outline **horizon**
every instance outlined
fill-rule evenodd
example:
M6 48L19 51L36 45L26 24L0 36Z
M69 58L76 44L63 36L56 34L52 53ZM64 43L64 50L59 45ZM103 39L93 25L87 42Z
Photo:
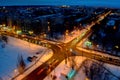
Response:
M80 1L76 0L25 0L27 1L21 0L16 1L14 0L1 0L0 6L35 6L38 5L38 6L42 5L40 6L45 5L51 5L55 6L66 5L75 5L84 6L99 7L103 7L116 8L120 8L119 2L120 2L119 0L111 0L107 1L107 0L106 1L102 0L98 1L94 0L88 0L90 1L86 0L78 0Z

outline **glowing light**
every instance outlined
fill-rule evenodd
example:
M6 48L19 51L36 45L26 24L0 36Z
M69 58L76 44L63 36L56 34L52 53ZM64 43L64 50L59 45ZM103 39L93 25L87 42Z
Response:
M116 27L116 26L114 26L113 28L115 31Z
M49 20L48 23L49 24L50 24Z
M76 71L74 70L72 70L68 73L67 77L70 79L75 75Z
M44 38L48 35L44 34L43 34Z
M120 47L116 45L115 48L119 49L118 48Z
M48 31L50 31L50 26L48 26Z
M33 33L33 31L28 31L28 32L31 36Z
M85 80L90 80L87 78L85 78Z
M17 30L16 33L17 34L22 34L22 31L21 30Z
M1 28L3 26L1 25L0 25Z
M65 33L65 35L68 35L68 32L70 31L66 30Z
M92 45L93 44L89 41L86 41L85 44L86 46L91 47Z
M4 24L1 26L5 27L7 25Z

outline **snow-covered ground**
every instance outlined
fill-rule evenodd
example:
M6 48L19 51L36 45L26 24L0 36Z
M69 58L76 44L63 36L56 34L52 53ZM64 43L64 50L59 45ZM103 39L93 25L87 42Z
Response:
M0 57L0 78L1 76L3 80L8 80L9 78L13 78L12 77L17 75L18 73L17 68L16 70L17 66L17 62L18 54L24 55L23 56L23 58L27 66L27 68L33 64L35 63L28 62L27 59L28 56L35 56L33 55L38 56L44 55L42 54L45 53L46 49L46 48L30 43L22 40L10 37L8 37L8 44L6 44L5 48L2 48L0 45L0 54L1 52ZM80 34L80 31L79 30L75 30L72 32L73 33L66 36L65 37L65 38L61 40L61 42L65 42L66 43L70 41L76 37ZM34 54L37 52L41 52L41 54L39 55ZM47 52L46 53L47 54L51 53L51 51L49 51ZM43 58L41 62L44 62L45 61L44 58ZM33 70L35 68L36 68L36 67L37 66L33 67L34 68L30 70ZM51 56L51 54L50 54L49 59ZM27 75L26 72L25 74ZM40 63L39 65L41 65ZM28 73L30 73L29 71Z
M54 70L43 80L54 80L52 79L53 75L57 76L56 80L68 80L65 78L66 77L60 74L68 74L69 71L70 73L71 68L69 64L69 61L67 65L65 64L65 60L61 62L55 69L56 70ZM118 66L107 64L106 63L104 64L107 69L113 74L118 77L120 76L120 67ZM62 42L66 43L70 41L81 34L83 32L78 30L77 31L75 30L72 32L75 34L71 35L64 36L66 37L62 39L61 38L61 42ZM74 80L85 80L86 79L87 80L85 74L82 69L79 69L78 73L74 76ZM77 57L77 60L75 59L76 63L80 66L81 64L85 59L85 57ZM117 80L116 77L112 77L114 78L111 78L111 80ZM78 60L79 60L79 64L77 61ZM78 44L81 45L81 44L82 43Z
M65 74L66 75L72 70L71 65L71 64L70 60L67 60L67 64L65 64L65 60L63 60L51 73L43 80L53 80L52 77L54 74L57 78L54 80L68 80L65 78ZM85 57L78 56L74 57L69 57L72 58L76 61L75 65L76 63L76 69L80 67L81 67L82 62L86 59ZM79 70L75 76L74 75L74 80L85 80L85 75L82 70Z
M17 68L17 61L18 61L17 59L19 54L22 55L25 62L27 66L25 67L27 68L31 66L33 64L34 64L35 61L31 62L30 63L27 59L28 56L35 56L39 57L42 56L46 57L44 55L51 53L51 50L49 50L46 48L30 43L27 42L22 40L10 37L8 37L8 44L5 45L5 48L3 48L1 47L2 43L1 41L0 44L0 77L4 80L8 80L8 79L13 77L14 76L18 74L18 72L16 68ZM43 57L43 61L42 59L41 63L45 61L46 61ZM37 52L41 53L37 55L36 52ZM51 57L50 55L49 59Z
M69 73L71 69L70 64L70 63L69 61L67 65L65 64L65 60L64 60L55 68L56 69L52 71L44 80L53 80L52 76L53 77L55 75L57 77L56 80L68 80L65 78L66 77L61 74L68 74ZM117 79L116 78L115 76L119 77L120 75L120 67L118 66L107 64L106 63L104 64L107 69L113 74L116 75L112 78L110 79L113 80L119 80ZM82 31L77 31L75 30L73 35L71 36L72 35L64 36L66 37L62 40L60 41L66 43L70 41L76 37L79 36L80 33L81 35ZM85 74L82 69L79 69L78 73L74 76L74 80L87 80L87 78ZM80 66L82 62L87 58L84 57L78 57L74 58L76 62L76 64Z
M120 78L120 67L118 66L107 64L105 64L105 67L113 73L111 74L113 74Z
M26 64L28 65L28 67L32 65L33 64L35 63L31 63L26 60L27 57L30 56L36 55L37 56L35 53L37 52L41 52L41 53L40 57L46 50L47 49L40 46L35 45L31 43L28 43L28 42L13 38L9 37L9 39L8 44L4 47L6 48L1 48L1 45L0 48L0 77L4 78L2 79L4 80L8 80L8 78L10 78L17 73L16 68L18 54L22 54ZM67 80L63 74L68 74L72 69L70 65L69 59L67 62L67 64L65 64L65 60L64 60L55 68L56 69L52 71L44 80L52 80L52 75L56 75L57 77L57 79L55 80ZM119 77L120 75L120 67L118 66L111 65L109 64L105 64L106 68L110 70L113 74ZM41 61L35 65L30 69L24 73L25 75L21 75L16 78L16 80L20 80L20 79L29 73L37 67L43 63L40 63L45 61L46 56L47 55L49 54L49 50L48 53L47 51L44 57ZM79 69L79 70L75 76L74 75L74 80L85 80L86 77L84 72L82 71L84 70ZM71 35L65 36L66 38L62 41L64 42L65 40L65 43L69 42L71 40L76 37L80 34L82 33L79 31L74 31L72 37ZM82 62L87 58L83 57L78 57L78 56L73 59L75 60L78 67L80 67ZM52 56L48 57L49 58Z
M56 76L56 79L54 80L68 80L66 77L66 75L68 75L72 69L71 67L71 63L69 59L66 65L65 62L65 60L64 60L49 74L46 78L45 76L44 80L53 80L53 76ZM83 64L82 64L87 58L79 56L75 57L70 57L72 58L76 61L77 67L76 69L79 68L77 71L77 72L73 77L72 79L75 80L89 80L85 74L84 70L83 69ZM111 74L108 75L111 77L110 80L120 80L118 79L120 76L120 67L118 66L116 66L104 63L104 67L106 68L105 71L106 69L105 73L106 71ZM89 65L91 64L91 61L97 62L98 64L98 61L92 60L89 59L90 63L86 63Z

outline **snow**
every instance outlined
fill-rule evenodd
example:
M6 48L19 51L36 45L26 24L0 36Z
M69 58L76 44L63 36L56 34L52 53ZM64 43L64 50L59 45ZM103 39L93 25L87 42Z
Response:
M17 58L18 54L20 54L24 55L23 57L27 65L27 68L35 63L30 63L25 59L29 56L37 55L34 53L41 51L39 52L43 51L40 56L43 56L42 59L41 59L33 66L22 75L20 75L14 80L20 80L31 72L52 56L53 55L48 53L51 51L46 51L46 48L40 46L34 45L36 44L29 43L25 41L22 41L22 40L10 37L7 39L9 39L8 44L6 44L5 48L0 48L0 77L4 78L2 79L4 80L8 80L8 78L10 78L14 75L16 74L14 73L18 73L16 69ZM52 80L51 75L56 75L57 77L57 79L55 80L67 80L62 74L61 76L61 72L63 74L68 74L72 68L71 68L69 60L67 64L65 64L65 60L64 60L55 68L56 69L52 71L44 80ZM61 40L61 42L65 42L66 43L70 41L78 36L84 32L85 32L84 30L80 31L78 30L74 30L73 32L65 36L65 38ZM114 75L119 76L120 76L120 67L118 66L111 65L109 64L105 64L106 68L110 70ZM79 70L75 76L74 75L74 80L85 80L86 77L83 71L84 70L79 69ZM77 66L79 66L80 67L82 62L87 58L84 57L77 56L73 59L76 61ZM95 52L97 51L92 51L92 53L94 53L101 54L97 52ZM81 49L80 50L82 49L79 47L79 45L83 44L81 42L78 46L79 48L77 49ZM83 43L87 38L82 41ZM87 51L89 50L85 50L83 49L81 50ZM42 53L46 53L44 56ZM2 44L1 42L0 45ZM104 55L107 56L109 55ZM49 55L51 56L48 56Z
M61 73L64 74L68 74L68 73L71 69L70 64L69 66L69 61L67 65L65 64L65 60L61 62L55 69L56 70L54 70L43 80L54 80L52 79L52 75L53 75L57 76L57 79L55 80L68 80L63 76L61 74ZM115 76L117 76L119 77L120 75L120 67L118 66L112 65L105 63L105 66L111 73L115 75L114 77L111 78L111 80L117 80ZM70 41L78 36L80 36L78 35L84 32L84 30L80 31L78 30L77 32L75 29L73 33L75 33L71 36L70 34L66 36L64 37L66 38L64 38L60 41L66 43ZM86 79L87 80L85 75L82 69L81 68L75 76L74 75L74 80L85 80ZM92 50L91 52L90 50L90 52L103 55L103 54L100 53ZM82 61L80 61L81 59L79 56L79 64L80 62L79 67L81 65ZM82 42L83 42L88 38L84 39L83 40ZM81 50L81 48L79 47L77 48ZM103 56L108 56L110 55L106 55L106 54ZM78 46L82 44L81 42ZM117 57L109 56L115 58ZM83 49L86 51L89 51L87 50ZM76 60L75 60L76 62L78 61Z
M36 52L41 50L44 49L43 47L30 43L22 40L10 37L9 38L8 36L9 40L8 42L9 46L13 46L14 49L14 46L20 47L17 49L20 50L20 51L17 51L20 52L21 51L22 52L20 53L29 53L31 56L35 54L33 53L37 53ZM21 50L24 50L23 51L23 52L22 51ZM10 39L11 38L13 39ZM19 48L20 48L20 49L19 49Z
M34 62L29 65L30 67L32 64L32 67L31 67L26 71L22 74L21 74L14 79L15 80L21 80L26 76L37 68L41 65L43 64L41 63L43 63L49 59L51 56L52 58L52 54L53 55L51 51L47 50L49 51L45 52L47 53L43 55L41 59L38 59L38 61Z
M67 65L65 64L65 60L61 62L55 69L56 70L54 70L43 80L54 80L50 77L52 77L52 75L56 75L57 77L57 79L55 80L67 80L63 75L62 77L61 73L64 74L68 74L71 69L70 64L70 63L69 61ZM64 38L59 41L66 43L70 41L78 36L80 35L78 34L81 34L86 31L82 30L82 31L77 30L75 30L72 32L72 36L71 33L63 37ZM105 67L110 70L113 74L119 77L120 75L120 67L118 66L107 64L105 62ZM86 78L85 74L84 74L83 70L80 69L76 75L74 76L74 80L85 80ZM79 55L79 59L78 56L76 61L76 57L75 60L76 62L80 67L81 63L86 59L84 57L80 57ZM90 52L103 55L103 54L100 53L95 51L90 51ZM77 48L82 50L84 49L81 48ZM115 58L117 57L110 56L111 57ZM112 78L112 80L115 80L115 78ZM82 41L82 42L86 40L87 38ZM104 56L108 56L108 55L105 54ZM79 62L78 64L77 59ZM87 51L89 50L84 50ZM80 43L79 45L81 45Z
M104 64L107 70L109 70L113 75L116 75L115 76L111 78L111 80L118 80L118 79L116 79L116 77L120 77L120 67L119 66L111 65L111 64L104 63ZM88 50L83 48L80 48L83 47L83 46L80 45L84 45L82 44L88 38L85 39L77 45L77 49L85 51L85 52L90 52L90 53L98 54L103 56L111 57L116 59L120 59L118 57L111 56L107 54L104 54L100 52L94 51L94 50ZM80 46L81 46L81 47Z
M120 77L120 67L118 66L107 64L105 64L105 67L109 70L115 75L118 77Z
M65 64L65 60L64 60L49 74L46 78L45 76L44 80L53 80L52 76L53 78L54 74L57 78L54 80L68 80L65 78L65 74L66 76L72 69L70 65L70 64L69 60L70 61L69 59L67 64ZM116 77L120 77L120 67L118 66L112 65L105 63L104 65L108 71L109 70L112 74L116 75L112 77L111 80L119 80L115 77L118 76ZM82 68L80 68L77 73L73 78L75 80L87 80L87 78ZM76 57L70 57L75 59L74 60L76 61L77 66L82 66L82 62L87 59L84 57L78 56Z
M69 80L67 79L66 78L65 76L72 70L70 63L71 64L70 60L68 60L67 64L65 64L65 60L63 60L49 75L44 78L44 80L53 80L53 76L56 76L56 79L54 80ZM80 68L77 73L77 74L73 76L73 80L90 80L88 79L87 78L84 71L83 70L82 66L82 62L86 60L88 58L84 57L78 56L76 57L70 57L73 58L76 62L77 66L81 67ZM112 76L111 79L112 80L117 80L119 79L115 77L120 77L120 67L118 66L116 66L105 63L104 65L106 68L108 70L114 75L116 76ZM95 62L99 62L95 60L94 60ZM92 60L88 59L91 61L92 61Z
M22 54L25 60L26 59L28 55L29 56L37 55L35 53L39 51L44 51L42 52L46 51L46 48L44 48L40 46L35 45L31 43L10 37L9 36L9 40L8 43L5 48L0 48L0 77L4 78L2 79L5 80L9 80L13 75L14 74L19 72L16 71L16 67L17 59L18 54ZM56 75L57 77L57 79L55 80L68 80L61 74L68 74L72 69L69 61L71 60L67 59L67 64L65 64L65 60L62 61L48 76L45 76L47 77L43 80L54 80L50 77L52 77L52 75ZM14 80L20 80L31 72L36 68L41 65L45 60L46 62L46 55L50 55L47 59L48 59L52 56L51 55L52 54L47 54L43 55L42 59L39 61L22 75L20 75ZM105 67L111 71L114 75L119 76L120 76L120 67L118 66L111 65L109 64L105 64ZM85 80L86 77L82 69L79 69L77 73L74 77L74 80ZM76 62L77 66L80 67L82 63L86 58L85 57L77 56L75 57L73 57ZM26 67L28 67L34 64L34 63L29 64L26 60L24 61L26 61L26 62L28 66ZM70 36L66 36L69 38L66 38L66 43L67 41L68 40L72 40L69 37L73 38ZM73 33L75 34L71 36L77 35L76 36L77 38L78 34L77 33ZM51 52L49 51L47 52L45 53L47 53ZM79 33L81 33L80 31ZM15 73L12 73L13 72Z
M55 80L68 80L65 78L65 74L66 75L72 70L71 65L71 64L70 60L67 60L67 64L65 64L65 60L64 60L50 73L46 78L45 76L44 80L54 80L50 77L53 75L54 75L58 78ZM86 58L85 57L78 56L74 57L69 57L72 58L76 61L77 68L75 69L79 68L82 63ZM76 73L78 74L74 76L74 80L84 80L85 79L85 75L81 69Z
M0 46L0 78L1 76L3 80L8 80L8 79L13 77L14 76L18 74L17 70L16 69L17 65L17 61L18 55L19 54L23 55L23 58L27 66L27 68L32 64L34 64L29 62L28 63L27 58L28 56L32 56L34 55L39 57L40 56L45 56L42 54L47 52L44 52L48 49L31 43L29 43L25 41L19 39L13 38L8 36L8 44L5 45L5 48L3 48ZM37 52L42 52L38 55L34 54ZM44 61L43 59L41 62L45 61L45 60L43 57ZM48 53L52 51L48 51L47 54L50 54ZM0 42L0 44L1 46L2 42Z
M79 30L73 30L72 32L67 35L63 35L63 36L59 41L64 43L68 43L69 42L75 38L80 34L83 32Z

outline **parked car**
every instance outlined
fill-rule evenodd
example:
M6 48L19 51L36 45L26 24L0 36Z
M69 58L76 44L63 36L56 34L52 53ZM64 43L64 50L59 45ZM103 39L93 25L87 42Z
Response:
M27 60L31 62L35 61L37 57L35 56L31 57L28 57Z

